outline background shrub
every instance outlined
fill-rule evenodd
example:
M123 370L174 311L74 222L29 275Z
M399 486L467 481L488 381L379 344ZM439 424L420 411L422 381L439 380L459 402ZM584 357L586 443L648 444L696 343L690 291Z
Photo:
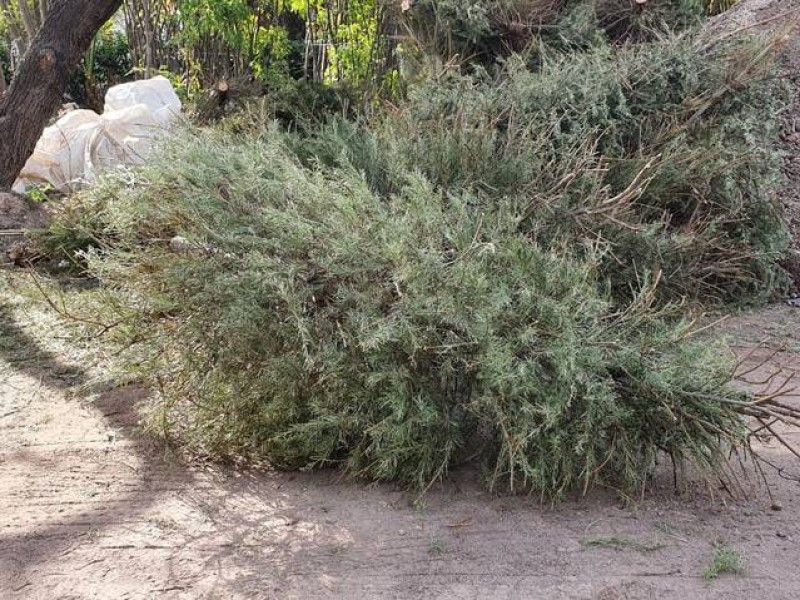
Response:
M107 27L98 33L88 53L73 75L68 85L67 92L74 102L82 106L87 106L102 113L104 95L108 88L133 77L133 69L127 37L115 29Z

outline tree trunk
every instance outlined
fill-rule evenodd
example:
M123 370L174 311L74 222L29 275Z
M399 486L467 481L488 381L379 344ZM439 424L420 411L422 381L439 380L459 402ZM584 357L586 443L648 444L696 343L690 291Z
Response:
M34 148L48 120L58 109L69 78L89 47L95 34L120 6L123 0L53 0L49 6L49 15L32 41L20 68L0 106L0 189L11 187Z
M145 43L145 62L144 66L145 72L145 78L148 79L153 76L154 66L155 43L152 20L149 15L151 14L150 1L145 1L143 5L145 18L143 20Z
M38 3L40 18L40 23L44 23L46 19L47 14L48 10L48 4L47 0L39 0L39 5Z
M27 36L29 43L35 35L37 28L27 2L29 0L18 0L18 6L19 10Z

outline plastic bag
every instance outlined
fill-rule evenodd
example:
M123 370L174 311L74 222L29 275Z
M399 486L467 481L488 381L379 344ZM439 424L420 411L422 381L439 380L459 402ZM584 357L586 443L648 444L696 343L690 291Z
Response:
M107 93L104 113L100 115L88 110L77 110L66 113L53 126L46 128L37 144L33 154L28 160L14 186L14 191L23 192L29 187L47 184L61 191L70 192L76 185L94 181L101 170L120 165L138 165L145 162L157 137L173 122L181 110L181 104L169 81L160 75L155 78L113 86Z

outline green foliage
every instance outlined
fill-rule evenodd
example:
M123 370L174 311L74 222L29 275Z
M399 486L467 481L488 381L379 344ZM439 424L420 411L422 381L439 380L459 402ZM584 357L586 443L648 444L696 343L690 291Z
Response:
M345 116L347 112L348 90L345 88L303 81L290 80L285 82L282 86L268 91L267 99L271 116L289 129L296 130L316 131L320 125L333 115Z
M255 82L248 83L234 82L226 102L221 106L215 95L210 95L204 100L196 101L193 119L200 124L217 123L227 131L262 131L264 122L274 121L287 130L297 132L315 132L333 117L341 118L350 115L351 99L351 90L345 87L284 78L279 86L265 85Z
M331 59L327 79L333 81L346 81L354 87L364 86L370 84L369 78L375 75L374 62L379 33L379 21L375 0L355 0L348 3L347 20L337 27L333 37L334 42L330 49Z
M182 21L184 25L183 34L185 43L191 43L199 41L202 35L218 35L229 45L242 51L248 51L254 41L253 37L256 33L256 15L266 3L258 0L254 3L243 0L181 0L179 8Z
M68 85L67 92L78 104L84 105L88 104L98 96L102 98L103 92L112 86L130 79L133 73L133 69L127 37L109 26L105 26L96 36L86 56L72 76ZM93 106L99 110L103 106Z
M426 54L439 57L446 61L454 60L491 67L514 52L524 52L542 42L557 47L587 48L608 43L651 41L666 33L685 30L699 25L706 12L704 0L665 0L640 4L627 0L467 0L418 0L407 13L405 21L417 46Z
M280 87L285 82L281 80L287 77L291 67L289 63L293 50L293 43L289 38L285 28L278 26L271 26L260 31L257 40L257 44L260 49L251 63L251 67L255 76L262 81L268 81Z
M302 78L318 83L346 83L349 87L363 89L366 97L380 86L383 74L392 72L385 65L390 44L381 31L384 11L375 0L351 0L347 2L260 0L180 0L179 18L181 23L180 42L187 56L201 56L200 62L214 60L207 56L206 48L218 42L233 56L233 65L214 65L228 78L251 75L276 87L282 85L287 78ZM209 65L198 64L197 69L200 74Z
M322 98L317 88L292 88L284 100L289 116L282 120L276 93L266 96L264 114L284 123L263 128L242 114L214 129L184 129L140 171L112 173L65 205L40 243L47 252L78 258L102 286L96 313L117 324L107 332L135 358L129 365L159 391L150 426L198 451L217 456L265 458L280 468L336 467L367 480L394 480L423 491L455 465L477 457L492 489L530 490L550 499L598 485L641 492L660 452L714 477L724 476L729 453L748 449L749 432L740 416L746 394L731 390L732 356L722 345L690 342L692 331L672 300L759 301L780 289L782 274L775 264L787 245L787 230L769 193L777 178L775 115L784 99L762 44L667 36L646 44L610 46L599 3L569 3L551 16L568 35L532 45L524 56L506 55L491 68L440 63L430 80L410 86L408 100L365 122L297 117L306 93L314 104ZM436 5L476 28L497 26L493 17L445 2ZM660 7L694 10L692 2L671 2ZM586 22L595 33L581 44Z
M731 8L737 4L739 0L706 0L706 9L709 15L715 15L725 11Z
M699 25L706 13L705 0L664 0L656 2L650 1L640 4L626 0L595 0L594 3L599 27L613 40L638 42L654 39L664 32L682 31Z
M34 186L28 189L25 195L31 200L35 202L46 202L49 198L49 194L53 192L54 188L49 183L45 183L40 186Z
M417 0L403 13L399 3L383 3L372 0L350 0L346 2L326 2L322 0L179 0L165 3L160 10L174 12L173 17L161 17L176 34L173 39L159 41L173 58L172 65L184 62L191 77L208 85L220 77L234 78L253 75L261 81L279 85L286 77L307 79L316 82L341 83L360 92L366 106L378 95L399 90L397 60L404 61L406 70L432 56L446 63L453 61L495 68L514 52L527 52L542 44L559 48L584 49L612 43L655 40L666 32L682 31L697 26L708 11L719 11L731 0L666 0L641 4L626 0ZM403 32L410 33L397 49ZM145 54L143 47L137 49L137 57Z
M91 48L91 65L94 81L102 85L113 85L130 77L132 69L130 53L127 37L122 33L112 28L107 26L96 36Z
M726 544L720 543L714 543L714 551L711 563L704 572L703 577L707 580L712 580L717 578L722 574L742 574L744 570L741 558L737 551Z
M586 246L597 240L609 245L601 265L601 277L610 281L617 297L627 297L646 273L663 272L659 293L666 298L690 297L738 302L763 301L782 288L786 278L776 264L787 248L788 236L780 208L770 196L779 177L779 160L771 145L778 134L777 114L788 99L786 88L774 77L760 43L745 42L710 47L688 38L673 38L652 44L598 49L581 53L541 51L533 67L526 67L520 59L511 59L498 76L479 71L469 76L450 71L409 91L409 101L397 111L362 129L343 123L331 125L319 138L301 141L295 150L306 160L322 160L333 165L348 165L363 173L373 189L384 196L399 190L408 171L419 171L438 188L459 194L465 188L486 199L515 202L528 207L523 227L544 245Z
M92 227L95 249L86 255L89 272L115 293L107 306L125 317L127 340L145 340L148 357L137 361L161 392L161 410L153 419L189 445L211 454L263 456L284 469L336 465L355 475L378 480L396 480L422 490L467 456L481 454L490 487L536 490L549 497L600 483L631 489L642 488L659 450L713 471L729 447L745 444L746 434L733 407L739 394L729 391L730 355L714 346L685 344L686 326L666 324L647 287L624 309L614 308L598 283L592 260L579 259L570 248L542 249L521 226L526 207L513 202L487 201L471 193L444 193L413 173L391 198L378 198L354 171L304 168L270 131L263 136L213 134L206 132L185 133L136 177L112 177L73 201L101 217ZM70 230L62 217L55 226Z

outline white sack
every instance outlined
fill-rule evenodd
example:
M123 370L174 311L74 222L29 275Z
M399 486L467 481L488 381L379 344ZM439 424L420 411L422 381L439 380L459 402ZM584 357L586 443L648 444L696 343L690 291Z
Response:
M76 110L65 114L53 126L46 128L14 186L15 191L22 192L29 187L48 183L60 191L69 192L75 184L94 181L101 170L119 165L138 165L144 163L156 138L180 114L181 104L170 83L166 78L159 76L152 79L127 83L112 87L106 95L104 113L100 115L88 110Z
M59 190L66 190L70 182L82 178L84 174L86 149L90 140L102 121L101 117L91 110L74 110L61 117L56 124L45 129L42 136L37 143L33 154L28 160L14 186L15 191L22 192L29 187L48 183Z
M98 125L94 130L87 145L84 160L84 177L92 182L100 171L119 164L130 165L139 165L144 163L159 132L163 131L165 123L161 122L157 111L152 111L143 103L104 114Z
M147 80L136 81L115 86L109 89L105 98L104 114L119 110L127 109L140 104L144 104L152 111L165 115L169 114L176 115L181 112L181 103L170 82L164 76L157 76Z

